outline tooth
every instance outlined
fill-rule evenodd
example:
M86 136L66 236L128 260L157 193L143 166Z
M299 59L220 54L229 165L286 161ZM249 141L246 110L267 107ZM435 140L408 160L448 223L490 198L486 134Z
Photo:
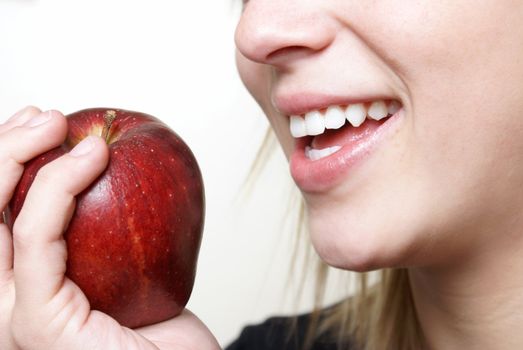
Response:
M401 105L398 101L392 100L389 104L388 109L388 113L392 115L396 113L401 107Z
M290 116L290 129L291 135L295 138L297 138L302 137L307 135L306 128L305 120L300 116Z
M369 117L375 120L380 120L387 116L388 114L387 107L384 101L374 101L370 106L368 110L368 113Z
M325 127L328 129L338 129L344 125L345 121L345 115L341 107L337 106L332 106L327 109L325 116Z
M346 118L354 127L358 127L362 124L366 117L367 112L364 105L360 103L356 104L353 104L348 106L345 113L346 114Z
M332 154L340 150L343 147L336 145L338 146L334 146L329 148L330 150L330 154Z
M321 150L311 149L309 153L309 155L310 159L314 161L320 159L321 159Z
M317 135L322 134L325 130L325 122L324 118L319 111L314 111L306 114L305 117L306 130L308 135Z
M322 158L326 157L336 152L341 149L341 146L335 146L322 149L318 150L318 149L311 148L310 146L306 146L305 153L306 157L312 160L318 160Z

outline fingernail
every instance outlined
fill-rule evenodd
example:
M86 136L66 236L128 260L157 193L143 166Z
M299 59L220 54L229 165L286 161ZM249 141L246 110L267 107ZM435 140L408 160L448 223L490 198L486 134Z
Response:
M90 152L94 147L94 138L93 136L89 136L85 138L72 149L69 153L71 156L78 157L86 154Z
M24 126L31 127L35 127L41 125L45 123L51 119L52 115L51 111L47 111L40 114L32 118L24 124Z

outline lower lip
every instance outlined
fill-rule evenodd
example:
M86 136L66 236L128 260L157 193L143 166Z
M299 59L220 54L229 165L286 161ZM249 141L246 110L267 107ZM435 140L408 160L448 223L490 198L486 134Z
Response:
M402 108L388 119L373 132L358 140L358 142L346 145L336 152L326 157L313 161L305 156L305 148L310 145L311 137L296 138L294 151L290 160L290 168L291 174L296 184L303 192L312 193L326 192L336 186L345 179L350 172L354 171L356 167L372 156L380 145L399 128L401 119L403 121L404 110Z

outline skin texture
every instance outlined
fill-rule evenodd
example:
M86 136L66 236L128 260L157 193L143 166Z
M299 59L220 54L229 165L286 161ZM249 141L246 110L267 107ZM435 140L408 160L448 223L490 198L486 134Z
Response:
M66 270L66 246L62 235L75 209L75 196L90 185L107 166L109 155L107 145L100 137L87 137L70 152L45 165L37 174L11 232L5 223L0 223L0 348L5 350L74 349L182 349L219 349L215 339L197 317L185 309L179 317L147 327L132 330L118 324L115 320L100 312L91 310L86 297L78 287L64 275ZM29 107L16 114L4 124L0 124L0 178L4 179L0 184L0 211L4 210L23 172L23 163L63 143L67 132L67 122L63 115L56 111L42 112L34 107ZM45 123L34 126L29 125L41 118L48 118Z
M293 0L252 0L246 2L236 33L238 70L246 86L267 115L288 159L295 145L289 131L289 118L278 110L273 101L284 95L312 93L351 96L378 94L401 101L406 114L398 131L379 145L373 154L351 171L340 184L325 191L313 193L302 191L309 215L309 227L314 248L327 263L347 270L364 271L388 267L409 267L415 300L428 349L488 348L509 349L523 347L523 339L514 333L523 315L513 310L523 310L523 280L512 278L523 273L522 211L523 200L523 123L519 115L523 109L523 23L523 2L512 0L409 1Z

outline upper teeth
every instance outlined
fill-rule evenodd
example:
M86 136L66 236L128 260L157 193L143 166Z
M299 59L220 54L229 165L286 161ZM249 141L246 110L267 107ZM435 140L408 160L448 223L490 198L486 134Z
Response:
M382 100L378 100L371 103L368 108L362 103L353 104L346 106L329 106L323 115L318 109L307 113L303 116L296 115L290 116L290 129L292 136L296 138L311 135L320 135L327 129L340 129L345 123L347 119L352 126L357 127L361 125L367 117L376 120L380 120L397 112L401 106L399 102L394 100L387 103Z

